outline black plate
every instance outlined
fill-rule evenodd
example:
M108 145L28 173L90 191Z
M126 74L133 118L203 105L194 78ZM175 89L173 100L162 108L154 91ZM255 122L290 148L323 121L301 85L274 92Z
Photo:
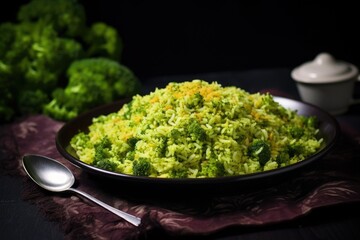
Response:
M81 115L63 125L56 135L56 145L59 152L72 163L80 167L91 175L97 177L101 182L109 180L112 184L117 184L121 185L122 191L131 189L132 192L143 191L152 192L156 190L164 190L183 194L184 192L202 194L235 194L250 189L255 189L269 184L273 184L277 181L292 177L300 170L304 170L312 163L320 159L330 151L336 142L339 136L339 126L336 120L331 115L315 106L295 100L279 97L274 97L275 100L285 107L290 109L297 110L298 114L308 116L316 116L319 121L319 137L324 138L325 146L314 154L306 159L295 164L273 170L257 173L237 176L210 178L188 179L168 179L145 177L141 177L113 172L98 168L87 164L79 160L69 143L72 137L80 131L88 131L88 127L92 122L92 118L104 114L108 114L119 110L127 100L116 102L96 108Z

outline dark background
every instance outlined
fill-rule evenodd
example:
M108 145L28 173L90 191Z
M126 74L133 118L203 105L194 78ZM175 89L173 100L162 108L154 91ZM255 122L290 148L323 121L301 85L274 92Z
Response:
M360 66L359 10L355 5L355 1L261 1L257 0L247 1L224 0L220 1L147 1L143 0L125 1L106 0L90 1L82 0L89 22L102 21L117 28L124 42L124 50L121 63L128 66L142 79L158 76L181 74L194 74L208 72L248 70L260 68L286 68L291 69L306 61L312 60L318 53L326 51L338 58ZM14 20L19 6L29 1L23 0L15 0L2 5L0 9L0 21Z

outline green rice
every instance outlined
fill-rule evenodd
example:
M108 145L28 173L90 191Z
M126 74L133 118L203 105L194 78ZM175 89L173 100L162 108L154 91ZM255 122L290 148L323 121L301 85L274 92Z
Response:
M202 80L193 80L188 82L176 83L169 83L165 88L157 89L149 94L143 96L137 95L117 112L94 118L88 132L81 132L73 137L70 143L81 161L108 170L126 174L165 178L199 178L241 175L265 171L282 167L296 163L315 153L321 146L323 140L317 138L318 131L315 117L307 117L298 115L295 111L285 108L275 102L272 95L259 93L251 94L239 88L233 87L224 87L216 82L209 83ZM261 142L263 147L254 150L255 142ZM135 165L146 162L141 170L137 170ZM268 154L265 161L260 158Z

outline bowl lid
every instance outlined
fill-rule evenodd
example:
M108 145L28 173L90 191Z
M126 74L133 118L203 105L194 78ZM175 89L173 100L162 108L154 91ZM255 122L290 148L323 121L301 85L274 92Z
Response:
M307 62L295 68L291 73L292 78L296 81L300 82L309 83L329 83L343 81L351 79L355 77L358 73L358 69L352 64L343 61L337 60L331 55L328 53L319 53L313 61Z

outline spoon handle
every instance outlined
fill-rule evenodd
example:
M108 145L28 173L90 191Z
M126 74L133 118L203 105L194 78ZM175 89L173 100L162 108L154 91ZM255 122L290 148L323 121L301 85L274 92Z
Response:
M141 222L141 219L137 217L122 211L113 207L112 207L105 203L86 193L79 190L73 188L69 188L68 190L76 193L92 201L97 204L113 213L127 221L136 226L139 226Z

